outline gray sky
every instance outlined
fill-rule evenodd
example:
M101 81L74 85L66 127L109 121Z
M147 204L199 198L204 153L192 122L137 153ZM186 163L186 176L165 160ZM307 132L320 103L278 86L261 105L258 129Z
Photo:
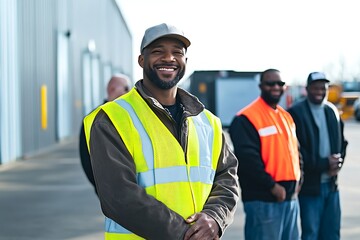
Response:
M117 0L118 3L133 36L134 56L134 76L136 80L142 78L142 69L138 66L137 61L141 39L146 28L164 22L170 23L182 28L192 43L188 50L188 61L186 77L196 70L225 70L248 71L260 71L270 68L276 68L280 70L288 83L296 82L303 83L310 71L324 71L333 79L341 74L340 65L346 76L353 76L360 72L360 36L358 32L360 20L360 16L357 5L357 1L347 0L306 0L300 1L278 0L273 1L265 0L224 0L220 1L210 0L184 0L180 1L162 0Z

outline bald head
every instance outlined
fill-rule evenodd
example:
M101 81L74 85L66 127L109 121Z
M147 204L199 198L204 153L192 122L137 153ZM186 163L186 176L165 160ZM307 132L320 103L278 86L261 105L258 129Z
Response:
M108 93L107 99L108 101L112 101L115 99L128 92L130 88L130 82L129 78L125 75L116 75L112 76L107 86L107 95Z

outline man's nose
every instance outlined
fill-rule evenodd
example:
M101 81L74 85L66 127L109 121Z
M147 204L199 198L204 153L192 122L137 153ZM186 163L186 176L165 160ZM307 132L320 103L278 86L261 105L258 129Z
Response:
M175 59L174 55L170 52L165 52L167 53L164 53L163 57L163 61L169 61L170 62L175 61Z

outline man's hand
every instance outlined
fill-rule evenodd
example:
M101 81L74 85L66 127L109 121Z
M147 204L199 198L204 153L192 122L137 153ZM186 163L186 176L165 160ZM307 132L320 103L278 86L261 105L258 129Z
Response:
M275 184L271 190L271 193L276 197L277 201L277 202L281 202L285 200L286 196L286 191L284 187L277 183L275 183Z
M192 224L185 234L184 239L185 240L194 240L201 239L206 240L219 239L218 235L219 231L219 227L215 220L211 217L204 213L195 213L187 219L186 220L187 224Z
M331 176L336 176L340 170L340 169L342 165L343 159L342 159L340 154L334 154L328 157L329 161L329 167L328 174Z

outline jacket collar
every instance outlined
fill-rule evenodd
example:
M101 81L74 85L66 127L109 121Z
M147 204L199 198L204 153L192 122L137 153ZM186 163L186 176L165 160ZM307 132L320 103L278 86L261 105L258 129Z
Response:
M177 92L177 97L180 101L183 107L184 112L184 116L188 117L189 116L195 116L197 115L204 110L204 106L198 99L198 98L183 89L178 87ZM143 81L144 80L140 80L136 82L135 87L137 89L139 93L145 100L150 106L157 108L163 108L161 105L144 86Z

